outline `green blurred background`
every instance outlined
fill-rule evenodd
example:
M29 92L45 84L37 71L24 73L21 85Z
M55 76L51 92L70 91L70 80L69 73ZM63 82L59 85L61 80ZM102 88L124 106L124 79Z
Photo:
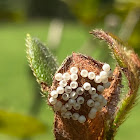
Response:
M140 0L62 0L64 1L56 0L0 0L0 76L0 110L10 113L13 113L13 118L5 116L2 119L2 111L0 111L0 140L53 140L53 113L46 103L45 99L41 97L40 88L37 84L35 79L27 63L25 42L26 34L29 33L33 36L40 38L52 51L58 60L59 64L69 55L73 52L80 52L89 55L98 60L109 63L114 69L115 63L111 56L106 44L95 39L88 33L91 29L100 28L115 34L132 46L140 57L140 43L139 39L140 35ZM140 104L138 104L131 112L126 122L120 127L116 137L114 138L117 140L132 140L130 139L139 140L140 138ZM16 130L18 129L22 131L29 131L35 122L34 120L30 121L26 124L19 123L21 116L27 116L32 116L38 120L46 128L39 129L40 133L35 133L31 136L30 132L25 136L22 132L18 135ZM16 115L16 113L22 115ZM20 126L24 124L24 127Z

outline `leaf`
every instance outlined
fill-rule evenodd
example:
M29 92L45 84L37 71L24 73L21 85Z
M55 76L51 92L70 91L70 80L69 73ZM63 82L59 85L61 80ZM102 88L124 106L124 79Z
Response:
M127 77L129 81L132 85L130 86L134 85L134 82L131 81L134 80L135 77L136 83L138 83L140 82L139 78L140 74L140 60L137 54L122 41L118 38L112 34L111 33L107 33L101 30L92 30L94 31L90 33L92 34L96 37L102 40L104 40L108 43L109 47L112 51L113 54L119 65L122 69ZM131 72L132 74L129 73ZM136 84L138 85L140 84Z
M88 91L84 91L84 92L80 97L84 98L84 102L79 110L72 109L68 110L71 111L73 113L75 112L81 115L81 114L85 116L87 120L86 120L84 124L78 123L79 122L72 119L64 119L60 111L57 112L55 111L54 133L54 134L57 140L95 140L99 139L101 140L104 135L104 131L103 133L104 127L104 111L102 112L99 111L95 118L93 119L89 119L88 115L90 111L90 109L88 105L87 106L87 102L91 97ZM95 60L92 58L79 53L72 53L72 55L66 58L60 67L58 71L58 73L70 72L71 67L77 67L78 71L77 76L78 74L78 78L76 81L79 87L82 87L87 80L87 79L83 77L79 74L82 69L86 69L88 71L93 71L97 74L98 72L99 74L102 69L103 63L100 62ZM54 77L52 88L52 90L55 90L58 86L58 82ZM68 103L69 105L68 101L64 101L61 95L59 95L59 102L60 100L62 104L64 104ZM91 80L90 83L92 87L97 88L98 84ZM55 110L55 106L53 106L54 111ZM48 105L52 106L51 104Z
M93 31L89 33L93 34L96 37L102 40L106 41L114 56L114 57L118 63L128 80L129 82L129 91L126 95L121 102L121 103L118 110L117 110L115 115L114 117L114 121L112 126L114 130L112 131L116 132L116 130L121 124L125 120L126 116L130 110L133 106L136 101L137 93L139 88L140 82L140 59L139 59L137 54L123 42L118 38L110 33L107 33L101 30L93 30Z
M52 80L53 76L55 73L57 69L57 65L56 60L55 60L53 55L50 53L49 49L36 38L32 38L28 33L27 36L26 40L27 52L27 57L30 64L31 68L34 73L34 74L37 79L38 83L42 85L43 89L45 85L45 87L50 87L52 83Z
M21 114L7 112L3 110L0 110L0 133L2 133L14 136L21 137L27 137L32 136L37 134L46 132L46 126L41 122L33 117L29 116L19 115Z

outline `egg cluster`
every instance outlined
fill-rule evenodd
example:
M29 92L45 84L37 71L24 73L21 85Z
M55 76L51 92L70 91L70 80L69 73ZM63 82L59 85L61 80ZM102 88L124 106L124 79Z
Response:
M99 75L97 75L93 72L89 72L85 69L81 70L79 76L83 77L84 78L88 78L88 79L97 83L97 87L96 88L91 86L92 85L88 82L85 82L80 88L78 85L78 81L77 83L78 77L78 68L76 67L71 67L70 69L70 73L67 72L62 74L63 73L59 73L55 74L55 80L59 82L59 85L56 90L51 91L49 101L50 103L53 107L55 112L59 111L60 112L61 112L62 117L65 118L69 119L72 118L73 120L77 120L81 123L83 123L86 121L86 117L83 115L78 114L80 113L74 113L72 114L71 110L74 109L72 110L78 111L85 102L90 109L88 116L90 119L94 119L96 115L96 112L101 110L107 103L107 100L100 94L98 94L103 92L105 88L109 88L110 84L111 83L107 80L112 76L112 71L110 70L110 66L109 64L105 64L102 66L102 70ZM82 95L86 92L84 91L88 92L91 98L87 100L86 101ZM58 100L57 98L61 96L62 101Z

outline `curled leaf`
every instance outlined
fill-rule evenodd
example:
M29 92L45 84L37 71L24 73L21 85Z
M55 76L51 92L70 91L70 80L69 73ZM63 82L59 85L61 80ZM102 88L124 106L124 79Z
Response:
M89 33L93 34L96 37L102 40L106 41L114 56L114 57L118 63L118 64L121 68L127 78L129 82L129 91L126 95L122 100L118 110L116 111L113 124L112 125L112 130L113 128L115 133L116 131L116 130L121 124L125 119L127 114L133 106L134 102L136 102L137 93L139 88L140 82L140 60L138 56L133 50L132 48L128 47L125 43L115 36L113 34L104 32L103 30L93 30L93 31Z
M37 39L36 38L32 38L28 33L27 35L26 41L27 51L27 57L30 64L31 68L34 73L34 74L37 79L38 83L42 85L43 91L46 87L50 87L52 83L52 78L57 69L57 65L56 61L53 56L50 52L48 48Z
M90 109L87 105L87 102L91 97L88 91L84 91L84 93L80 96L84 98L84 102L79 110L73 110L75 109L69 110L73 113L72 114L76 112L80 115L84 115L86 117L87 121L82 124L72 119L67 119L62 117L61 112L55 112L55 113L54 133L57 140L67 140L71 139L82 140L80 139L89 140L98 139L102 140L107 137L106 133L110 134L110 132L106 126L110 126L113 120L113 116L117 108L116 107L117 102L118 104L119 98L121 79L121 74L119 69L118 67L114 70L113 77L109 79L111 83L111 86L103 92L103 95L108 101L107 105L100 110L102 111L97 112L96 116L94 119L90 119L88 116ZM79 87L82 87L84 83L88 81L92 86L96 88L98 84L93 81L88 80L88 78L84 78L80 76L80 70L85 69L90 72L90 71L94 71L97 76L102 70L103 63L97 61L92 58L91 57L76 53L74 53L66 59L58 70L57 72L60 73L70 72L70 68L73 67L77 67L78 69L78 77L77 82ZM58 86L58 81L54 78L52 86L52 90L55 90ZM61 95L59 95L58 100L62 102L62 104L67 104L65 103L67 102L62 99L61 100ZM98 90L97 93L99 93Z
M89 33L93 34L96 37L102 40L106 41L109 46L110 50L111 49L114 56L120 67L124 69L125 72L125 69L129 69L127 70L130 71L134 74L135 78L139 81L138 78L139 80L140 72L140 60L138 56L132 49L132 48L129 47L122 41L114 35L110 33L107 33L102 30L93 30L93 31ZM130 76L129 78L131 78Z

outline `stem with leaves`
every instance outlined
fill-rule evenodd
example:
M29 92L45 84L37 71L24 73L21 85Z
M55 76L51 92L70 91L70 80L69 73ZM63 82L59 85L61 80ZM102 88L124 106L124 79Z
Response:
M118 64L113 73L113 76L111 80L111 86L103 92L103 96L107 99L107 104L101 111L97 113L95 118L93 120L89 120L82 124L76 122L71 119L63 119L59 112L55 112L54 130L55 138L58 140L65 140L74 139L78 140L82 139L87 140L99 139L104 140L110 140L114 139L116 133L118 128L124 121L127 115L135 102L136 102L138 89L140 84L140 60L135 52L119 39L110 33L107 33L101 30L94 30L90 33L97 38L106 41L108 45L112 52L113 56L118 63ZM84 55L80 54L73 53L72 56L68 57L63 63L57 71L57 65L56 61L53 56L45 46L37 39L33 38L29 35L27 35L26 43L27 47L27 56L31 67L36 77L38 82L41 86L43 93L50 92L50 91L56 89L58 85L56 81L53 77L56 71L59 72L68 72L71 66L76 66L80 69L85 68L89 70L94 69L98 73L101 69L102 63ZM123 72L128 79L129 87L129 91L124 98L120 100L121 88L121 72ZM81 111L86 114L88 110L85 105ZM78 85L82 85L83 79L78 80ZM89 96L83 95L85 99Z

